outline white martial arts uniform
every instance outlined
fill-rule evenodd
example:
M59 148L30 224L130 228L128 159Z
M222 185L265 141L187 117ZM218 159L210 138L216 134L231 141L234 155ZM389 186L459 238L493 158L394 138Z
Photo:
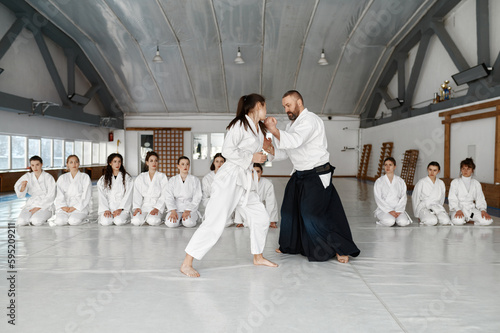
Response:
M235 209L247 220L250 229L251 249L251 254L262 254L269 226L269 216L256 191L256 177L252 178L253 164L253 154L262 150L264 139L262 132L256 128L250 117L246 116L250 128L246 130L241 122L237 122L228 131L223 144L222 153L226 160L217 173L212 184L211 197L206 208L205 219L193 236L185 249L186 253L199 260L213 247L222 234L227 220Z
M212 184L216 174L215 171L211 171L211 172L204 176L202 180L202 200L201 205L204 213L211 195L211 190ZM233 215L231 215L226 222L226 227L232 226L234 222L233 218Z
M125 189L123 185L123 177L121 171L116 178L112 175L111 180L111 189L105 187L104 176L100 178L97 184L99 201L98 216L98 221L101 225L108 226L114 223L116 225L123 225L129 222L130 212L132 205L133 184L133 180L130 175L126 174L125 181ZM112 213L117 209L122 209L121 214L115 217L105 217L104 215L105 211L109 211Z
M407 197L406 193L407 189L406 185L403 179L396 175L394 175L391 183L386 174L375 181L374 188L374 194L377 207L373 215L378 219L377 223L386 226L392 226L396 223L400 226L406 226L411 223L406 214L405 209L407 201ZM396 218L388 213L394 211L401 214Z
M437 224L438 222L445 225L450 224L450 219L443 205L445 200L445 191L446 191L444 182L440 179L436 178L434 183L428 176L418 181L414 188L412 195L412 200L413 210L415 217L419 218L421 223L432 226Z
M280 140L274 138L273 142L275 149L275 156L270 155L268 160L282 160L289 158L292 163L295 170L301 171L310 170L329 162L329 153L326 146L328 146L323 121L316 114L309 112L306 107L295 120L287 124L285 131L280 130ZM328 187L331 182L331 174L324 174L319 176L324 187Z
M270 218L270 222L278 222L278 207L275 196L274 187L271 181L263 177L262 176L258 183L258 187L257 192L260 200L265 206ZM235 216L235 224L244 224L245 227L248 227L247 223L244 220L241 215L237 213Z
M198 208L202 198L201 184L198 178L192 175L188 175L183 183L180 173L169 180L165 191L163 192L165 204L168 211L165 223L168 227L179 227L181 223L186 227L195 227L198 219ZM172 210L176 210L179 219L174 223L169 219ZM182 215L185 210L189 210L191 216L184 220L182 220Z
M41 225L47 221L52 215L54 210L54 201L56 193L56 183L53 176L43 170L38 179L35 176L34 172L29 172L20 177L14 186L15 191L18 198L24 198L28 193L31 197L27 201L20 214L15 225L26 225L30 224L37 226ZM28 182L24 191L21 193L21 184L24 180ZM36 207L42 208L33 214L28 211Z
M72 176L70 171L60 176L57 181L57 193L55 201L56 217L54 221L55 225L64 225L68 224L73 225L78 225L83 224L91 209L92 186L90 177L85 173L78 171L74 178ZM61 209L63 207L73 207L77 209L69 214Z
M162 194L168 183L167 177L164 173L158 172L154 173L153 180L149 177L149 170L140 174L135 178L134 183L133 202L132 215L136 209L141 209L142 213L138 213L130 219L133 225L140 226L146 222L150 225L159 225L162 221L162 216L165 206ZM159 211L157 215L151 215L149 214L155 207Z
M491 219L486 219L481 216L481 211L486 211L487 205L480 182L471 177L466 178L462 176L452 181L450 187L448 197L451 221L453 225L461 225L471 220L475 222L475 224L482 225L489 225L494 221ZM455 215L458 210L462 211L464 215L462 218L455 217ZM470 186L466 186L468 182Z

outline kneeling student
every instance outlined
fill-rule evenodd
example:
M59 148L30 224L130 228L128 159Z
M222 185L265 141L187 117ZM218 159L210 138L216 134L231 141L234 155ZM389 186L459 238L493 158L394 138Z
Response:
M66 164L68 172L60 176L57 181L57 193L55 201L56 215L54 224L60 226L68 224L71 225L78 225L83 224L91 209L92 186L90 177L85 173L79 171L80 162L78 156L74 155L69 155Z
M461 173L461 177L454 179L451 183L448 197L451 221L453 225L462 225L472 220L476 225L489 225L494 221L486 211L487 205L480 182L473 178L472 176L476 166L475 165L472 158L467 158L461 162L460 167Z
M413 190L412 199L413 209L415 217L419 218L422 224L433 226L437 224L438 222L445 225L450 224L450 219L443 205L445 200L445 191L446 191L444 182L440 179L436 177L440 171L440 164L434 161L429 163L427 168L428 176L418 181Z
M189 158L185 156L182 156L178 159L177 166L179 170L179 174L171 178L168 182L167 188L164 192L164 201L168 210L168 212L165 223L168 227L177 227L182 224L186 227L195 227L198 219L198 207L202 198L201 184L198 178L189 174L190 164Z
M14 185L14 189L18 198L24 198L28 193L31 197L27 201L18 218L16 224L18 226L31 224L37 226L44 224L53 214L54 206L54 201L56 193L56 183L52 175L42 170L43 162L41 158L35 155L30 158L30 171L22 176Z
M386 226L392 226L396 224L400 226L406 226L411 223L406 214L405 209L407 201L406 193L407 189L406 185L402 178L394 174L394 171L396 167L396 160L392 157L387 157L384 161L384 165L385 175L377 179L374 185L374 192L377 208L375 211L375 216L378 220L377 223Z
M131 221L133 225L139 226L145 223L156 226L162 223L162 214L165 206L163 200L162 194L168 183L168 180L165 174L157 171L159 157L156 152L151 151L146 154L145 163L148 171L142 173L137 176L134 182L133 205L133 215Z
M133 183L132 177L127 173L123 165L123 158L119 153L114 153L108 156L105 175L100 178L97 185L99 197L98 221L101 225L108 226L113 224L118 225L123 225L129 222L132 203Z

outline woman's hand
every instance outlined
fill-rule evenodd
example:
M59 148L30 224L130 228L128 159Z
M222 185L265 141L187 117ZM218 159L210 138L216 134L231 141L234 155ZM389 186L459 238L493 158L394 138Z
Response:
M252 162L255 163L263 163L267 160L267 156L261 152L256 152L258 153L254 153L253 156Z
M182 215L182 220L184 221L191 216L190 212L189 210L185 210Z
M20 191L23 192L25 191L28 181L23 181L22 183L21 181L21 186Z
M133 216L135 216L139 213L140 214L142 214L142 210L140 208L136 208L133 213Z
M158 215L159 211L158 209L154 208L155 209L151 210L150 215Z
M169 219L172 223L177 223L178 219L178 215L176 211L177 210L172 210L170 214Z
M113 212L113 217L116 217L120 215L122 211L122 209L118 209Z

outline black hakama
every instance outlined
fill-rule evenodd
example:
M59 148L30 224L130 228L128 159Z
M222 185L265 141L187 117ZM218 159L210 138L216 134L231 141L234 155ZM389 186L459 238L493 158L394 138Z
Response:
M350 229L341 201L335 188L332 183L325 189L318 175L329 174L333 175L334 167L328 163L310 170L294 172L286 187L281 212L282 216L279 241L281 253L300 254L308 257L309 261L326 261L337 255L349 255L355 257L359 255L360 251L353 241Z

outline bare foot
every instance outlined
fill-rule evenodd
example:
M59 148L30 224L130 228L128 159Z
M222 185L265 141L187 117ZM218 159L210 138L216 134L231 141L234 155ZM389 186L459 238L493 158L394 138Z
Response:
M189 277L198 277L201 275L193 268L192 263L193 265L193 259L194 259L191 255L187 254L181 266L180 271L184 274Z
M282 253L282 251L278 248L274 250L276 251L274 252L278 253Z
M180 269L180 271L184 274L189 277L200 277L200 274L191 266L186 265L182 265Z
M349 259L349 257L347 256L343 256L338 254L338 253L336 254L337 260L341 263L348 263Z
M244 226L243 224L237 224L236 227L240 228Z
M271 267L278 267L278 265L264 258L262 254L257 254L259 255L254 255L254 265L261 265Z
M270 224L270 228L277 228L277 223L275 222L271 222Z

